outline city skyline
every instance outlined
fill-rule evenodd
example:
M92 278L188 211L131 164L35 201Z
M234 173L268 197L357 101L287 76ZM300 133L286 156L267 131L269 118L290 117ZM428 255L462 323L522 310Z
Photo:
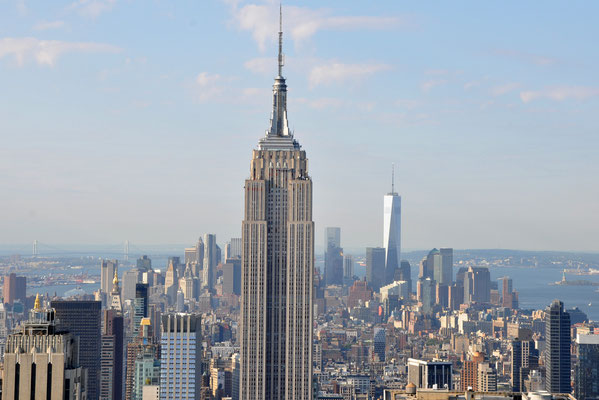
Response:
M294 82L289 108L292 128L302 132L302 144L311 149L310 168L315 180L314 216L317 245L326 226L339 226L343 231L345 249L379 246L382 234L381 197L388 189L388 166L395 161L398 177L397 191L403 198L403 249L425 249L437 245L458 248L496 248L597 251L593 238L597 236L599 195L593 183L599 166L594 159L597 96L596 51L586 38L597 32L589 13L547 2L540 16L535 5L470 5L468 15L478 15L475 22L459 14L465 9L449 6L343 3L284 3L283 7L289 15L288 78ZM240 234L242 182L247 176L247 151L265 129L263 112L270 104L268 89L274 68L277 3L221 2L173 5L108 1L50 4L18 1L1 3L0 74L3 115L0 124L5 146L0 152L1 189L13 195L1 199L2 243L112 243L127 240L137 243L193 243L202 232L214 232L221 243ZM136 15L136 29L122 27ZM351 182L358 190L343 194Z

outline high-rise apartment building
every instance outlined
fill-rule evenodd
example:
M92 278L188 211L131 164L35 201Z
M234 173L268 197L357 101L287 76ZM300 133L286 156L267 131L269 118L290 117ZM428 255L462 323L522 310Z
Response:
M86 398L86 372L79 362L78 342L75 336L70 333L57 331L55 323L55 311L51 309L42 309L38 297L35 304L34 309L30 310L28 321L23 325L20 332L10 335L7 339L3 365L2 398L7 399L38 399L61 400L80 400Z
M395 278L396 270L400 267L401 253L401 197L395 192L394 169L392 175L392 187L390 192L384 196L383 221L383 246L385 253L385 273L383 285L391 283Z
M477 386L479 391L484 392L493 392L497 391L497 372L495 368L489 363L481 363L478 365L477 378Z
M282 31L279 35L279 70L273 88L273 109L270 127L253 152L249 179L245 180L245 209L242 227L242 247L241 346L240 398L244 400L265 399L307 400L312 398L312 382L314 225L312 218L312 181L308 173L308 163L305 152L294 138L288 126L286 105L287 87L282 72Z
M599 335L595 334L591 335L577 334L576 345L577 363L575 369L575 377L574 392L575 398L580 400L589 399L599 399Z
M118 268L118 260L101 260L101 292L108 296L112 292L113 286L113 280L115 272Z
M138 334L131 342L127 344L126 361L125 400L141 400L139 396L139 391L143 389L139 387L138 379L136 379L136 363L140 354L151 353L155 359L159 362L160 352L160 346L155 336L153 327L149 318L143 318L139 326ZM147 355L142 358L147 362ZM157 321L156 325L160 326L160 321ZM157 379L159 382L159 374ZM145 380L142 382L145 384Z
M26 297L26 277L22 277L18 276L14 273L9 273L11 274L5 276L4 279L3 294L4 298L3 302L12 305L16 299L24 304Z
M564 311L563 304L560 300L554 300L546 310L546 318L545 322L546 328L545 362L546 370L546 390L551 393L570 393L571 389L571 368L570 347L571 343L570 328L570 317L568 313Z
M507 308L516 309L518 308L518 293L515 291L513 289L512 279L508 277L504 277L500 279L502 282L502 297L501 295L502 306Z
M202 281L202 288L207 290L213 291L216 277L217 255L216 235L212 234L204 234L204 256L203 260Z
M160 388L160 400L200 400L200 395L202 370L201 349L201 316L181 313L163 315L162 320Z
M56 300L51 302L51 308L55 309L58 329L68 331L74 335L79 337L79 365L87 370L87 399L92 400L96 400L99 398L100 378L100 373L101 329L101 302L97 301L78 301Z
M325 283L328 285L341 285L343 282L343 250L340 245L340 228L336 227L327 227L325 230Z
M374 291L378 291L385 282L385 248L366 248L366 278L369 285Z

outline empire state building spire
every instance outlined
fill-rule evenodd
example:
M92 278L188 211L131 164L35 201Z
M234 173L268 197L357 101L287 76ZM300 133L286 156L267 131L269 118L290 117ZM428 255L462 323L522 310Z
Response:
M288 126L287 111L287 88L285 79L282 75L282 70L284 63L284 56L282 48L283 44L282 17L282 7L280 7L279 35L278 40L278 74L275 79L273 87L273 105L269 129L266 132L266 136L260 140L259 145L261 149L272 149L276 148L285 149L300 149L299 144L293 139L293 135Z

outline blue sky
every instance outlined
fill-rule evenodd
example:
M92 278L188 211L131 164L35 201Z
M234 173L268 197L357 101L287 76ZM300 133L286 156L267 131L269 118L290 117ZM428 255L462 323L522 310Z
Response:
M382 197L390 188L390 165L396 163L397 187L403 198L403 248L504 248L596 251L599 234L599 160L599 101L597 4L593 2L436 2L290 1L283 4L286 64L284 70L289 88L288 116L296 137L308 153L314 185L314 211L320 245L324 226L341 226L343 246L352 249L382 245ZM202 232L215 232L220 243L240 234L244 180L248 175L251 152L269 124L272 79L275 75L278 2L89 0L57 1L0 0L0 241L4 244L33 242L56 243L193 243Z

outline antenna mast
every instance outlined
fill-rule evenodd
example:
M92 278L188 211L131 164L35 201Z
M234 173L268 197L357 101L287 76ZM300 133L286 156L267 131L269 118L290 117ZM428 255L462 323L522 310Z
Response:
M394 163L392 163L392 189L391 193L393 194L395 193L394 186Z
M282 31L282 5L280 2L280 13L279 42L278 63L278 76L281 77L282 75L282 68L284 64L284 57L282 51L283 32Z

